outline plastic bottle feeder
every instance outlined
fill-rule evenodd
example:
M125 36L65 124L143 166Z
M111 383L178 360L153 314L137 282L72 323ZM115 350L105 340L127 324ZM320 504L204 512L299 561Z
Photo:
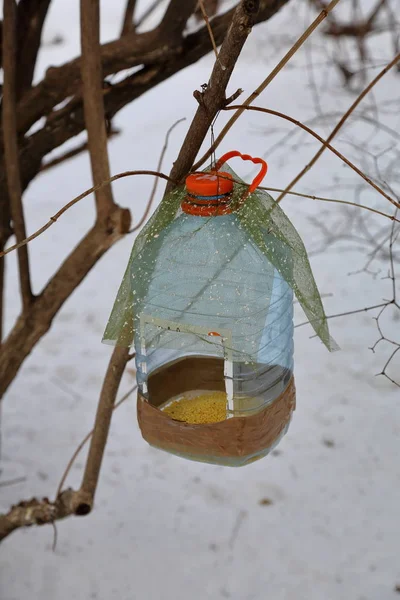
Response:
M308 261L302 242L290 222L278 206L264 191L263 201L256 191L267 171L267 164L262 160L234 151L222 156L213 170L189 175L186 180L186 187L176 190L163 200L158 210L136 241L105 335L105 340L135 347L138 389L137 415L143 437L152 446L189 459L223 465L238 466L250 463L268 454L287 431L295 405L295 388L293 372L293 288L308 309L316 289L313 278L299 283L295 274L296 260ZM250 186L243 183L224 163L235 155L260 165L260 171ZM325 317L322 309L319 336L328 339ZM314 305L312 309L316 320L319 314Z

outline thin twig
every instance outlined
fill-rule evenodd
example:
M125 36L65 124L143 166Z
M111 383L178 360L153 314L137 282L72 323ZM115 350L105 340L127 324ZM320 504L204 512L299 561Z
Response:
M400 219L397 218L397 208L394 215L388 214L368 206L360 203L331 198L328 198L309 194L290 191L288 194L295 196L323 202L343 204L345 205L357 207L382 216L394 222L400 222ZM280 188L277 188L265 186L258 186L258 189L273 192L280 192L285 191ZM249 184L239 180L234 177L229 177L229 180L233 180L238 185L247 188ZM225 179L224 175L220 175L220 179ZM202 174L201 170L193 173Z
M380 80L391 68L399 62L400 58L400 54L396 54L398 55L382 70L378 74L366 87L353 103L342 117L326 140L329 143L336 135L346 121L363 99ZM278 197L277 202L279 203L284 197L287 192L291 190L294 186L311 168L318 160L325 150L326 146L322 146L311 160L304 168L290 183L282 194Z
M302 193L290 191L291 192L286 192L290 195L306 198L313 200L326 202L331 203L335 203L347 205L357 207L374 213L382 216L391 220L395 222L400 222L400 219L393 215L388 214L360 203L318 196ZM284 190L277 188L259 186L258 190L259 189L275 192L283 192Z
M368 18L367 19L367 23L370 27L373 24L383 6L386 4L386 0L378 0L377 4L371 12Z
M216 60L218 60L218 52L215 40L207 13L204 6L204 1L202 0L198 0L198 5L200 8L202 15L207 27L212 45L214 52Z
M146 220L151 209L154 200L158 185L159 181L159 177L156 177L153 186L145 211L142 217L138 223L131 229L130 233L133 233L140 229ZM175 127L182 122L186 120L186 118L181 118L174 123L167 131L163 147L161 151L157 167L158 174L161 170L164 157L167 150L169 141L169 137Z
M290 191L288 194L293 196L305 198L317 201L342 204L359 208L382 216L394 222L400 222L400 219L397 218L397 208L394 215L388 214L358 202L354 202L343 200L318 196L304 193ZM280 188L277 188L265 186L258 186L257 189L272 192L280 192L285 191ZM239 180L234 177L230 177L228 178L238 185L247 188L249 184ZM221 180L226 178L222 175L220 175ZM200 174L203 172L199 171L194 173Z
M391 229L389 243L389 256L390 274L389 276L392 282L392 288L393 302L397 305L396 276L394 262L394 255L393 250L395 239L395 224L393 221ZM398 211L396 209L394 217L396 216Z
M94 432L94 427L83 439L77 447L68 463L66 468L59 483L56 494L56 498L60 495L63 488L66 480L71 469L77 457L83 448L86 444L91 438ZM113 411L117 409L120 405L126 401L133 392L138 388L136 384L113 406Z
M16 14L16 6L14 0L4 0L3 52L3 68L4 76L2 110L2 117L4 148L4 157L6 170L8 194L10 199L10 208L17 244L26 238L25 220L23 212L22 197L16 122ZM21 293L24 311L28 311L33 299L30 274L28 250L20 245L18 255L19 272Z
M57 526L55 521L54 520L51 524L53 528L53 536L52 551L55 552L57 544L58 538L58 533Z
M319 25L328 15L338 3L340 0L331 0L328 5L324 8L313 22L290 49L268 76L245 101L237 110L224 127L210 148L200 160L193 166L193 170L198 170L215 151L231 128L244 111L246 107L250 105L266 88L273 80Z
M386 371L389 365L392 361L395 356L400 349L400 344L399 344L389 357L384 366L382 372L381 372L376 375L382 375L384 376L395 385L400 388L400 383L388 375Z
M395 306L400 313L400 306L397 300L396 275L394 261L393 248L395 241L395 224L393 221L391 228L389 242L389 278L392 283L392 299L382 310L376 318L377 327L381 337L371 350L374 351L376 344L382 340L396 346L395 348L387 360L382 370L378 375L382 375L398 387L400 387L400 383L387 374L387 370L393 359L400 349L400 343L392 340L384 335L380 323L380 319L387 306L391 305Z
M270 109L263 108L261 107L247 106L242 105L244 109L273 115L291 122L301 128L319 141L325 147L332 151L336 155L361 177L370 185L390 202L397 208L400 208L400 204L392 198L357 167L326 140L325 140L310 128L299 121L283 113ZM237 105L225 107L225 110L235 110L240 107Z
M26 481L26 477L16 477L16 478L8 480L2 481L0 479L0 487L5 487L18 484Z
M352 315L364 312L366 312L379 308L386 307L388 304L388 302L384 302L379 304L359 309L344 312L326 316L326 319L331 319L346 316ZM295 325L295 328L297 328L310 324L310 321L306 321L299 324Z
M162 173L157 173L156 171L146 170L138 170L136 171L128 171L117 174L111 177L107 180L95 186L94 186L80 194L69 202L59 210L56 214L51 217L47 223L31 235L20 242L8 248L2 252L0 252L0 258L13 251L27 244L38 237L56 222L60 216L61 216L70 208L87 196L103 187L108 185L112 182L122 178L137 175L150 175L159 177L170 182L175 183L170 177Z

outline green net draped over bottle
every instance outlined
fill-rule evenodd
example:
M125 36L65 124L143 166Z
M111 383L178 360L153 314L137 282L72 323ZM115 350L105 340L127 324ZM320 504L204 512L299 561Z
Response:
M316 334L330 351L337 350L338 346L330 335L327 320L321 299L311 268L305 247L298 232L284 212L268 193L259 189L249 195L244 203L240 201L247 186L228 165L224 164L221 170L232 174L235 183L231 203L241 228L246 234L250 242L262 252L290 286L297 298ZM152 276L152 270L163 245L164 234L170 225L182 214L181 205L187 193L183 184L165 195L159 206L135 240L124 276L103 336L103 342L128 347L133 345L135 333L135 317ZM132 271L132 264L136 265L135 282L133 282ZM147 259L136 263L142 254ZM206 221L220 217L206 217ZM287 246L287 252L281 250ZM208 172L212 169L208 168L204 172Z

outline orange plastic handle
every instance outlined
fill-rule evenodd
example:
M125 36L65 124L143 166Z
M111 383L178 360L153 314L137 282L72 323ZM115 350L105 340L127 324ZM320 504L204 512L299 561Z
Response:
M231 158L235 157L239 157L245 160L249 160L256 164L260 164L261 166L260 172L258 174L254 179L249 188L248 192L251 193L258 187L264 178L267 172L268 168L267 162L260 158L254 158L249 155L245 154L241 154L239 151L233 150L223 155L216 163L215 170L218 171L225 162Z

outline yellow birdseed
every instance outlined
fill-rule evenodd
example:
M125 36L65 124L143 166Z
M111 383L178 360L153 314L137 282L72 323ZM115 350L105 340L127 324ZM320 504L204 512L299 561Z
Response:
M195 392L189 392L179 396L179 398L170 401L161 409L174 419L192 424L201 424L214 423L224 421L227 417L227 400L225 392L215 391L206 391L202 392L199 391Z

